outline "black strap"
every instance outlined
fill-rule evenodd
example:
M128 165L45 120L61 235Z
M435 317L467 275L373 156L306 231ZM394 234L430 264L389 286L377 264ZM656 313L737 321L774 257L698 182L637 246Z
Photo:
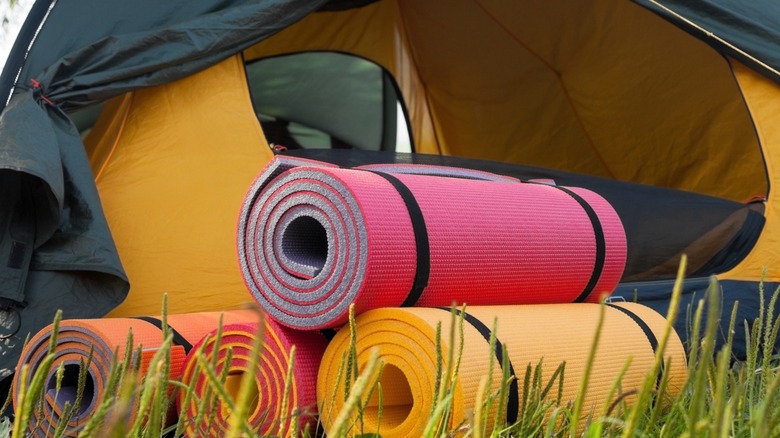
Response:
M616 309L630 317L642 330L647 338L653 351L654 356L655 355L658 347L658 340L650 327L646 323L646 322L633 312L623 307L608 303L606 303L607 306ZM660 385L664 369L664 364L662 360L656 382L656 388Z
M180 346L184 348L186 355L190 352L193 347L193 345L176 330L168 324L168 328L172 334L174 344ZM162 321L157 318L145 316L139 316L134 318L145 321L153 325L162 331Z
M36 238L36 212L33 200L37 195L28 182L16 172L0 174L0 206L2 206L2 216L0 216L0 285L0 297L15 305L24 301L29 278Z
M510 383L506 410L507 416L506 420L508 425L516 423L519 409L519 391L517 378L513 378ZM458 309L454 309L458 318L462 314L465 321L474 327L483 337L489 344L491 335L491 330L479 320L475 317ZM500 367L503 367L504 348L502 343L496 337L495 348L495 355ZM510 358L508 361L509 367L509 375L515 377L516 375ZM449 312L453 309L440 307L440 309Z
M400 307L410 307L415 305L420 298L424 290L427 286L430 274L430 248L429 239L425 222L421 209L410 189L394 176L386 173L368 170L370 172L382 177L392 184L402 198L406 206L410 217L414 235L416 247L416 270L412 288Z
M604 232L599 217L591 205L576 193L564 187L558 186L550 186L558 189L568 194L579 203L588 216L593 227L596 246L596 258L590 279L583 290L573 302L584 302L593 291L601 276L605 262L606 252L606 245Z
M330 341L334 338L336 334L336 330L332 328L328 328L320 330L321 335L328 341Z

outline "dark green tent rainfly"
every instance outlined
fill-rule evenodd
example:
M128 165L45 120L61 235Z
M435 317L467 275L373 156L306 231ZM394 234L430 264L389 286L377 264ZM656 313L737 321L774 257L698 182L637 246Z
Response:
M734 57L775 80L780 80L780 4L769 0L750 1L704 0L691 1L683 0L636 0L637 3L651 10L722 52Z
M0 77L0 305L5 333L0 348L0 368L5 374L12 373L24 337L49 323L58 308L69 318L102 316L125 298L129 285L107 225L80 136L67 113L136 89L168 83L192 75L283 30L319 9L336 10L362 6L372 1L278 0L251 1L231 0L139 0L135 1L83 0L76 3L53 0L38 0L34 5ZM639 1L635 1L723 52L740 60L776 81L780 78L780 3L773 0L735 1Z
M0 122L0 206L0 298L3 304L5 339L0 348L0 367L6 375L14 369L24 337L50 323L57 308L68 318L103 316L125 298L129 286L106 222L79 134L64 111L100 102L130 90L169 82L195 73L275 33L319 7L324 1L208 1L80 2L77 9L65 2L36 1L0 79L5 105Z

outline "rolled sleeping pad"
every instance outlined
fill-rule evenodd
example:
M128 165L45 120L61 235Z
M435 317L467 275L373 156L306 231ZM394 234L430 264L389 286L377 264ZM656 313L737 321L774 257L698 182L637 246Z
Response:
M469 413L474 411L481 379L487 376L491 361L494 371L490 388L497 391L502 377L502 359L508 354L509 373L521 379L509 385L506 409L508 425L516 422L522 409L523 383L527 366L536 366L542 359L542 382L547 383L560 363L565 362L562 396L562 405L575 400L586 365L599 318L599 304L571 303L562 304L468 307L463 318L463 349L453 394L451 428L468 420ZM358 368L363 371L373 349L377 348L384 366L380 381L384 397L379 431L377 397L373 397L363 414L363 433L377 433L386 438L420 436L431 414L437 376L436 325L441 322L441 338L445 369L450 348L457 354L461 342L456 334L455 345L449 345L450 310L445 308L389 308L372 310L356 317ZM654 356L667 321L652 309L633 303L607 304L601 338L594 359L583 406L583 415L601 415L602 407L615 399L607 399L610 389L629 357L631 361L621 383L623 393L640 388L654 364ZM317 398L325 431L329 430L344 401L344 379L339 374L342 358L350 348L350 330L339 330L326 350L318 375ZM687 373L685 350L673 330L664 353L670 359L668 373L668 392L674 396L684 384ZM497 317L496 350L490 351L489 338ZM553 400L557 395L557 382L550 393Z
M238 254L244 280L258 304L274 319L287 326L302 329L334 328L346 323L349 306L354 303L357 314L376 307L449 306L454 302L472 305L525 304L594 301L615 288L622 274L626 256L626 238L618 215L602 197L585 189L526 183L477 171L454 169L446 176L443 166L397 165L395 174L377 170L383 166L368 166L363 169L342 169L322 162L286 157L275 157L253 183L242 206L237 233Z
M236 401L242 378L248 374L254 378L252 390L253 400L247 421L259 435L265 436L274 435L293 429L292 421L297 421L298 430L305 430L307 424L313 432L316 421L316 381L318 368L327 343L325 337L318 331L296 331L282 326L266 318L263 334L263 347L255 369L249 369L253 342L258 332L258 323L225 325L218 349L215 340L216 332L201 340L188 355L183 368L182 382L194 390L196 398L190 398L188 403L184 392L179 392L177 398L178 410L191 419L185 430L185 435L191 437L209 436L214 437L224 436L229 428L229 419L232 413L227 404L221 399L217 399L204 414L202 423L195 424L194 420L199 415L198 400L203 399L209 391L210 384L206 372L198 365L196 355L198 351L203 351L204 358L211 363L213 355L217 354L216 373L221 376L227 366L227 378L225 386L232 397ZM287 393L287 405L283 406L286 376L290 365L292 366L292 381ZM296 347L292 365L290 359L292 346ZM213 420L209 420L209 413L213 413ZM228 363L228 350L232 353Z
M69 422L65 436L76 436L95 412L106 395L105 390L116 350L119 360L125 357L128 334L132 329L133 341L133 354L141 347L140 370L142 375L146 373L148 365L163 343L162 321L158 317L75 319L61 321L54 350L55 358L45 381L43 407L33 412L29 429L33 436L45 436L55 430L64 411L66 402L73 406L77 396L80 361L86 362L92 349L93 359L89 362L82 399L78 409ZM195 343L217 328L222 316L223 324L250 323L259 319L257 312L249 310L195 313L168 315L167 322L173 336L173 345L171 349L170 378L178 380L187 354ZM27 363L30 369L26 383L28 387L33 375L42 364L48 353L53 328L51 324L38 332L23 349L18 364L17 370ZM18 407L22 375L17 371L13 385L13 400L15 411ZM56 390L56 371L62 363L64 370L60 389ZM133 408L131 411L129 422L133 421Z

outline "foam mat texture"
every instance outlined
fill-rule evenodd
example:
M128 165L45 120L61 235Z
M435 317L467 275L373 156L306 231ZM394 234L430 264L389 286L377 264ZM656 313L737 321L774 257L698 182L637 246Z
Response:
M157 317L74 319L61 321L54 348L54 360L45 381L44 398L41 409L34 412L30 425L30 435L43 437L54 431L65 409L65 403L73 404L76 399L80 362L88 363L86 383L80 407L68 423L64 436L76 436L92 414L96 412L105 395L105 388L115 356L121 360L128 353L135 355L134 359L139 361L142 375L147 371L150 362L163 343L162 321ZM185 359L192 346L218 327L222 317L223 324L248 323L259 320L258 313L249 309L221 312L210 312L168 315L167 322L173 336L173 345L171 349L170 378L175 380L180 377ZM43 363L49 351L53 326L49 325L38 332L25 347L19 361L19 369L26 364L30 369L27 385L32 376ZM18 407L19 393L22 382L22 373L17 373L12 387L14 408ZM64 373L60 389L56 390L56 369L64 365ZM125 351L130 330L133 338L132 352ZM92 348L92 360L87 361Z
M296 331L282 326L267 318L261 330L258 323L225 325L218 345L215 331L200 341L187 356L183 369L182 382L194 389L197 399L191 398L188 403L184 392L179 392L177 399L178 410L189 418L196 419L199 413L198 400L205 398L210 389L209 379L206 373L197 363L196 352L202 351L206 359L215 363L217 375L227 372L226 387L235 400L243 377L252 376L254 382L253 395L254 400L248 416L248 422L256 432L263 436L275 435L293 430L292 419L296 419L299 432L308 426L312 432L316 426L316 380L318 368L327 343L324 335L315 331ZM192 437L210 436L215 437L224 436L229 428L229 419L232 413L228 404L216 397L207 410L201 425L190 422L185 430L186 435ZM263 346L255 369L250 368L253 341L259 333L263 338ZM292 371L291 385L285 395L285 383L289 366ZM294 345L295 350L294 357L289 356ZM209 420L209 413L213 414L213 420ZM282 404L286 395L286 405Z
M475 305L524 304L597 301L601 294L613 291L623 272L626 255L626 236L615 210L600 196L586 189L530 183L480 172L436 166L399 165L344 169L311 160L277 156L264 168L246 195L238 223L237 246L244 280L255 299L273 319L293 328L314 329L338 327L346 322L349 305L354 304L356 315L373 308L407 306L448 306L454 302Z
M494 369L492 382L486 382L494 390L498 389L501 378L501 358L508 353L509 372L521 380L509 386L507 408L507 423L513 423L522 407L524 378L527 366L535 366L542 360L542 381L547 383L560 363L565 362L562 404L575 399L586 365L599 318L600 305L588 303L555 304L469 307L463 317L463 348L458 377L454 388L452 426L467 420L469 413L474 411L481 379L488 377L490 366ZM436 324L442 324L442 347L445 367L450 348L457 352L461 343L457 334L454 346L448 344L452 318L448 308L388 308L372 310L356 317L358 368L363 369L375 347L385 365L380 382L384 391L381 424L377 416L377 399L372 399L363 414L365 433L378 432L384 437L420 437L431 411L437 377ZM606 306L602 338L598 345L584 401L583 416L603 414L602 409L616 398L617 394L609 398L610 388L629 358L631 362L621 382L623 393L640 388L653 366L655 351L667 320L651 309L635 303L619 303ZM332 425L335 415L343 405L344 382L340 375L341 358L349 349L350 335L346 329L336 334L326 350L318 375L317 396L326 430ZM666 366L669 394L677 394L686 380L687 367L684 349L679 337L673 331L664 354L670 361ZM491 352L488 340L497 320L496 349Z

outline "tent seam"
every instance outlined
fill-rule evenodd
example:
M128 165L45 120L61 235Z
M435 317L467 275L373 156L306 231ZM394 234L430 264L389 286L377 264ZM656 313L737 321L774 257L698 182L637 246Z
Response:
M101 177L111 160L118 146L119 140L123 135L134 99L134 92L129 92L128 94L130 102L127 103L127 108L124 112L119 128L113 140L113 143L109 152L106 158L101 165L100 169L95 176L94 181L95 179L96 184Z
M714 39L725 46L739 54L756 63L762 67L780 77L780 71L763 62L757 58L709 30L670 8L660 3L656 0L647 0L676 18L698 30L703 33L708 37Z
M46 23L53 9L59 0L52 0L49 5L46 12L38 25L25 50L23 58L15 77L4 106L0 111L1 112L7 107L13 97L13 95L19 87L19 82L30 52L38 37L43 27Z
M428 115L430 119L433 136L436 142L435 146L439 154L446 153L443 151L442 144L437 127L437 123L433 108L430 99L430 95L428 86L419 69L418 56L410 42L410 38L405 16L401 11L401 2L396 2L401 23L403 27L403 31L401 35L406 37L402 39L405 48L411 53L411 59L413 64L415 75L420 82L422 88L426 106L428 110ZM413 144L417 144L413 139ZM419 134L422 136L422 132Z
M734 63L730 57L722 56L729 67L730 71L730 76L733 80L737 89L739 92L740 100L745 109L750 120L753 132L755 136L757 146L762 159L763 165L764 176L766 180L766 191L760 195L764 197L764 204L768 201L772 188L772 184L769 168L770 165L766 155L770 154L769 149L764 147L764 142L760 134L756 121L756 116L747 101L742 83L741 83L734 70ZM750 198L743 202L750 202Z
M617 179L615 175L612 171L595 145L590 135L573 102L560 72L516 36L506 28L502 22L501 22L483 6L479 0L473 0L475 5L492 21L514 41L523 48L547 68L554 73L559 83L569 107L570 107L587 141L590 148L595 154L602 167L612 179Z

